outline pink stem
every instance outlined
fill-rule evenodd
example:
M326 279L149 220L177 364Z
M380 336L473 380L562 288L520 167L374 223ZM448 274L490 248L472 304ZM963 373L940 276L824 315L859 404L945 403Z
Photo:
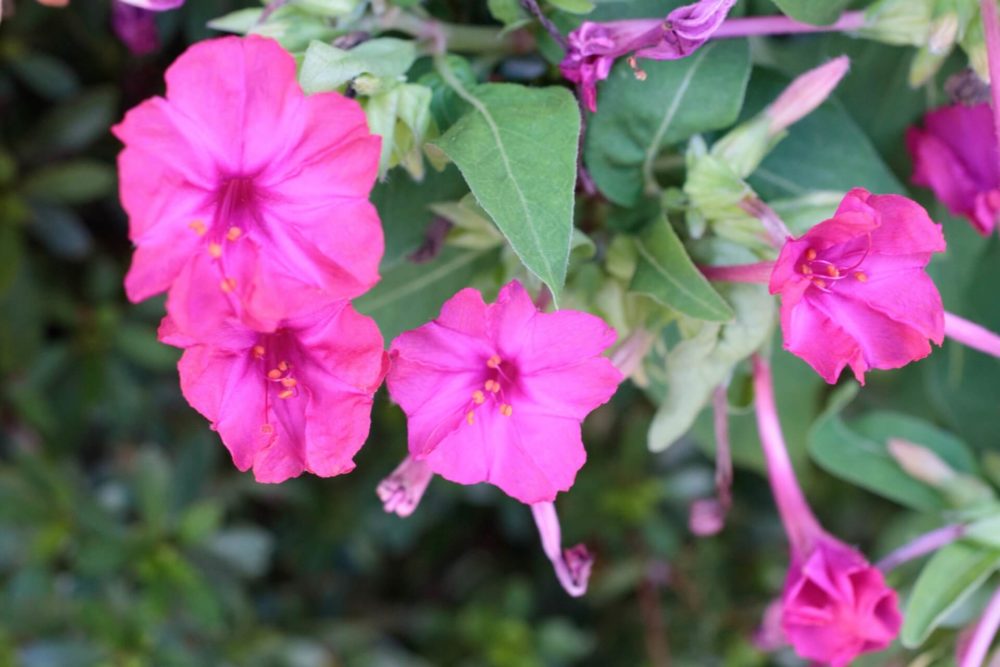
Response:
M994 121L994 129L996 136L1000 141L1000 18L998 18L997 4L996 0L980 0L981 14L983 25L988 58L988 64ZM995 156L1000 165L1000 151Z
M857 30L864 25L864 12L860 11L845 12L834 24L822 26L801 23L782 15L728 19L713 33L713 38L728 38L805 33L830 32L844 32Z
M706 278L712 281L723 282L752 283L768 284L775 262L766 261L752 264L723 266L699 266L700 270Z
M934 530L919 536L910 542L896 549L879 561L876 565L883 573L887 573L902 564L930 553L960 538L964 535L966 528L965 524L952 524Z
M716 447L716 468L715 481L717 489L718 499L724 510L728 511L731 506L732 498L731 490L733 477L733 471L729 431L727 386L724 382L716 388L713 395L714 428Z
M817 538L824 531L813 514L798 483L787 450L781 429L773 392L773 382L769 363L759 355L754 355L752 359L755 396L755 408L759 434L766 462L769 479L779 512L794 553L809 554Z
M967 346L1000 359L1000 336L981 326L945 311L944 318L944 331L946 336Z
M985 611L977 624L964 656L961 660L959 667L982 667L990 647L1000 627L1000 588L998 588L989 602Z

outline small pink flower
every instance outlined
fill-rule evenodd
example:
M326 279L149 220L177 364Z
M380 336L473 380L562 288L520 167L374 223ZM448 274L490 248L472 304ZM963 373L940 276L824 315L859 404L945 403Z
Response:
M213 423L239 470L253 469L256 481L277 483L306 472L326 477L346 473L354 468L353 458L368 436L373 395L384 377L388 365L382 338L374 321L355 312L347 301L334 302L311 313L283 321L271 332L252 331L228 310L227 300L220 296L202 301L205 326L192 332L179 329L172 317L165 318L160 330L161 341L186 349L179 363L182 392L191 405Z
M965 216L978 232L988 237L997 226L997 220L1000 215L1000 176L997 158L998 144L995 136L992 113L988 102L973 106L955 105L938 108L924 116L924 128L912 127L907 130L906 145L914 164L913 184L929 187L953 214Z
M140 55L151 53L159 48L160 44L154 13L145 9L126 3L122 0L115 0L111 6L111 17L112 27L116 35L133 54Z
M363 293L376 282L384 242L378 216L368 197L377 172L380 140L369 132L359 104L334 92L305 96L297 83L294 58L271 39L227 37L198 43L186 51L167 71L167 98L153 98L132 109L113 131L126 145L119 157L121 199L130 221L130 237L137 246L125 284L128 297L135 302L170 289L169 314L182 326L199 316L192 299L207 288L227 292L242 319L256 328L270 328L292 313ZM171 289L180 279L192 285L195 273L200 277L194 292Z
M436 320L399 336L390 346L392 365L387 381L390 394L408 416L409 453L416 459L425 461L433 472L459 484L492 483L511 496L527 504L552 501L558 492L569 490L586 457L579 426L588 413L611 398L623 376L601 353L614 343L615 333L597 317L577 311L539 312L522 286L516 280L502 289L494 305L485 304L479 291L463 289L447 302Z
M592 111L596 111L596 86L599 81L606 79L616 59L631 54L636 57L657 60L672 60L688 56L705 43L724 21L735 0L701 0L692 4L676 8L664 18L641 19L606 22L586 22L568 35L569 49L560 67L565 78L580 85L584 103Z
M785 444L776 410L770 366L763 358L753 357L753 369L756 416L770 484L791 548L790 566L781 600L781 634L775 631L772 612L764 624L770 644L782 634L799 656L837 667L848 665L860 654L885 649L899 633L902 621L895 592L886 585L882 573L868 563L864 556L826 532L813 514L797 481Z
M782 249L770 277L770 292L782 294L781 323L785 348L807 361L827 382L834 383L845 366L849 365L862 385L866 370L898 368L930 354L930 341L940 345L944 335L944 315L940 294L924 270L933 252L945 251L945 242L939 225L932 222L924 209L910 199L896 195L873 195L859 187L846 194L834 217L818 224L798 239L789 238Z

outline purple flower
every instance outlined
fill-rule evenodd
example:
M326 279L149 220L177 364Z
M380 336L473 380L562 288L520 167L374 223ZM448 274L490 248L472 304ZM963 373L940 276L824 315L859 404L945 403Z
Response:
M596 111L596 82L606 79L616 58L630 54L634 57L658 60L672 60L688 56L708 40L725 19L735 0L701 0L693 4L677 8L664 18L640 19L609 22L585 22L570 34L568 51L560 67L565 78L579 85L584 102L591 111ZM644 76L637 68L637 76Z

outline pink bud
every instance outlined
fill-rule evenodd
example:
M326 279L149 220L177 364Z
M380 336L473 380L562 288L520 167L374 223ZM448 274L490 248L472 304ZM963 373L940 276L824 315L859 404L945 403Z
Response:
M689 528L692 533L700 537L708 537L718 534L724 528L726 512L722 504L716 498L707 498L694 501L689 508Z
M532 513L539 531L544 551L551 562L560 583L570 596L579 597L586 593L594 558L585 545L579 544L563 551L561 545L561 529L554 503L549 502L531 504Z
M766 113L771 119L770 135L776 135L813 111L825 101L849 70L851 60L846 56L840 56L815 69L810 70L796 78L770 106Z
M396 514L402 518L410 516L418 505L433 475L429 465L423 461L416 460L411 456L407 456L393 472L379 484L376 491L386 512Z

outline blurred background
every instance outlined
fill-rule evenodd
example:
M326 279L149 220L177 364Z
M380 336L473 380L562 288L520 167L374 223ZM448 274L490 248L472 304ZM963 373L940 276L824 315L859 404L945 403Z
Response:
M205 22L245 4L232 0L195 0L158 18L162 49L143 57L132 56L111 31L107 2L75 0L64 10L19 0L0 28L0 647L0 666L221 665L316 667L339 665L479 665L516 666L607 665L796 665L791 655L764 656L750 643L764 609L782 585L787 559L785 540L760 469L745 376L735 378L730 397L738 469L733 513L722 535L699 540L686 528L689 502L712 494L711 436L704 414L695 433L661 455L648 452L644 443L653 405L630 384L584 424L590 458L572 492L558 500L566 545L585 541L598 555L589 595L576 601L563 594L543 553L528 509L494 489L433 482L416 514L405 520L385 514L373 490L405 454L405 421L380 391L373 416L373 433L352 474L335 479L300 478L278 486L260 485L234 468L219 440L180 395L175 368L178 352L155 341L163 300L129 306L121 286L131 249L116 192L115 159L119 146L107 130L130 107L161 90L163 70L189 43L212 36ZM889 408L928 419L958 434L981 454L1000 451L997 364L948 344L928 360L896 373L876 373L852 409ZM806 460L807 433L831 391L800 361L779 352L775 358L781 415L811 500L829 529L877 558L928 521L820 471ZM947 223L949 253L934 268L949 308L1000 330L1000 250L996 236L984 242L961 221ZM888 88L905 81L906 51L834 37L782 42L791 72L846 48ZM901 131L929 102L909 92L896 110L846 103L903 183L909 178ZM487 16L478 2L439 3L454 21ZM859 100L873 91L849 82L840 91ZM908 664L892 654L875 657L869 665Z

